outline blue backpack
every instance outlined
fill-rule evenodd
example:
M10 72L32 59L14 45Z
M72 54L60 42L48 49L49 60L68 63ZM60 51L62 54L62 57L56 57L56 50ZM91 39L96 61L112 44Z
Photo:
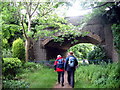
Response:
M64 59L58 59L57 62L58 60L57 67L58 68L59 68L63 69L64 67Z
M76 58L72 57L69 57L68 63L70 67L74 67L75 65L75 60L74 59Z

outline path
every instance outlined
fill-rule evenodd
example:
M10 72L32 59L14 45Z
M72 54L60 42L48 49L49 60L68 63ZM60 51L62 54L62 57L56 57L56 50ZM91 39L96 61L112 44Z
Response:
M53 87L55 88L73 88L68 84L67 79L67 72L65 72L64 75L64 86L62 87L61 84L57 84Z

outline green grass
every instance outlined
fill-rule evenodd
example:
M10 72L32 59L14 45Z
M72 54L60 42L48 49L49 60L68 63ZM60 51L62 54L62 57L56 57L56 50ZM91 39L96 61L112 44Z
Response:
M51 88L55 85L57 78L57 76L56 71L55 73L53 69L45 68L47 67L44 68L40 70L38 70L34 72L29 72L24 74L25 78L24 79L25 81L30 83L30 87L28 88Z
M118 68L119 64L117 63L111 63L113 64L97 65L89 65L83 66L85 65L80 65L80 67L78 67L75 73L75 88L116 88L120 87L120 74L119 76L120 69ZM15 83L8 82L8 80L5 80L7 86L10 87L11 87L13 83L13 86L18 85L26 86L25 85L27 84L21 83L23 81L26 81L24 82L28 83L28 88L53 88L57 80L57 74L54 70L40 64L32 64L28 63L24 66L27 66L22 68L21 73L18 74L15 78L18 82L17 84L15 80ZM20 82L18 81L22 81L21 82Z
M3 80L4 83L3 84L4 88L17 88L15 87L22 88L53 88L57 80L57 73L53 71L55 70L53 68L51 69L48 67L41 64L31 63L32 62L28 62L24 64L22 68L19 69L20 72L15 75L17 76L12 79L14 80L7 80L9 79Z
M84 78L80 80L75 83L75 88L93 88L92 83L91 85L90 81L86 80Z
M120 86L120 78L119 74L120 70L118 67L119 64L117 63L111 63L113 64L109 63L111 64L101 65L95 65L81 66L77 68L75 75L75 88L119 88Z

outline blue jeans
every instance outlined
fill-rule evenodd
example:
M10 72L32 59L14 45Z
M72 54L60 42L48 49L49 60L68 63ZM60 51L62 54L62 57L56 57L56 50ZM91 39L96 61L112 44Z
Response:
M60 81L63 85L64 81L64 72L58 72L58 83L60 83Z
M71 85L73 89L74 87L74 72L76 71L67 71L68 75L68 79L67 77L69 85Z

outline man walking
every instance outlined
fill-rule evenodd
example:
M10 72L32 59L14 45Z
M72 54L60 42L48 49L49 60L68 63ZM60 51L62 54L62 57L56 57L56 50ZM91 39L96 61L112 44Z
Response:
M67 80L68 78L68 82L70 86L72 86L73 89L74 87L74 75L77 64L78 66L78 61L77 60L73 54L73 53L74 52L70 51L67 56L66 59L65 65L65 69L67 72L68 76Z

